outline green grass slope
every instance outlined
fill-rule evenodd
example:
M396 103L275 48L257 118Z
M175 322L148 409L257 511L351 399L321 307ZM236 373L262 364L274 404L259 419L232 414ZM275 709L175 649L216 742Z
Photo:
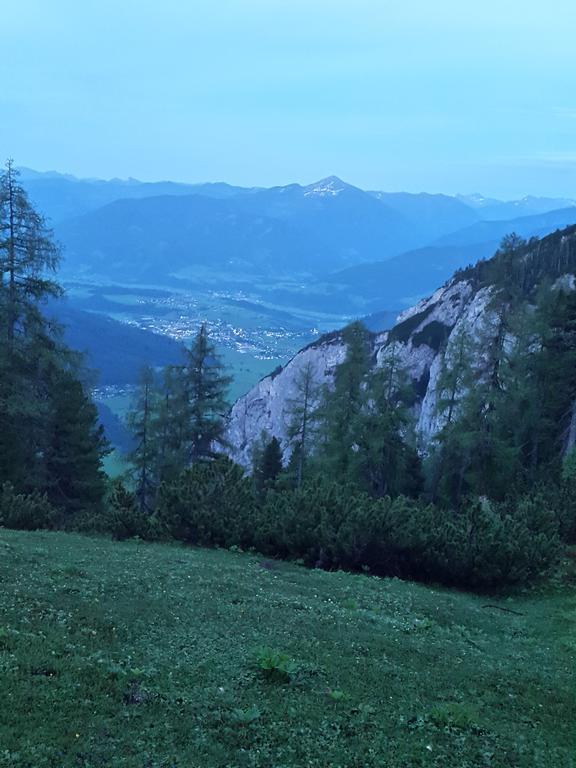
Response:
M253 556L129 542L120 544L65 534L0 531L0 767L68 767L209 768L230 766L348 768L433 766L437 768L573 766L576 753L574 666L576 603L575 592L499 600L434 589L395 580L308 570L287 564L270 563ZM255 662L260 645L270 649Z

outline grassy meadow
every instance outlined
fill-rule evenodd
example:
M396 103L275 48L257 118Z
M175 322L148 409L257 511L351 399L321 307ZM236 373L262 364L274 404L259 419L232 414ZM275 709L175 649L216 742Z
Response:
M4 768L131 767L146 768L287 767L348 768L510 768L568 768L576 764L576 590L567 587L504 598L484 597L369 576L314 571L241 553L190 549L137 542L118 543L59 533L28 533L0 530L0 766Z

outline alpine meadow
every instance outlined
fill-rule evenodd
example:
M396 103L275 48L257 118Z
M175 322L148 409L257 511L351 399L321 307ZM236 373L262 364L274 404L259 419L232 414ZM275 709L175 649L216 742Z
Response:
M219 7L168 0L164 4L27 0L5 9L0 104L0 357L0 768L576 768L576 192L573 88L575 11L566 0L528 7L519 1L462 8L456 1L384 3L226 1Z

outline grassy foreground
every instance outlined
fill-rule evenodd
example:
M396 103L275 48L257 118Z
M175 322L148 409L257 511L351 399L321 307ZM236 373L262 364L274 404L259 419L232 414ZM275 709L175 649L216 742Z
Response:
M23 533L0 530L0 766L14 768L128 766L142 768L206 768L230 766L352 768L546 766L561 768L576 765L575 674L576 596L575 592L499 600L434 589L394 580L308 570L287 564L270 563L253 556L129 542L120 544L59 533ZM255 662L260 645L270 649Z

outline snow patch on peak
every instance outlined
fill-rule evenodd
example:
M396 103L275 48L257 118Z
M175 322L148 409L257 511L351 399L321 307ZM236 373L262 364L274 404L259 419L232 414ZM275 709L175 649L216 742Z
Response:
M304 196L331 197L335 197L347 188L346 184L336 176L330 176L326 178L305 187Z

